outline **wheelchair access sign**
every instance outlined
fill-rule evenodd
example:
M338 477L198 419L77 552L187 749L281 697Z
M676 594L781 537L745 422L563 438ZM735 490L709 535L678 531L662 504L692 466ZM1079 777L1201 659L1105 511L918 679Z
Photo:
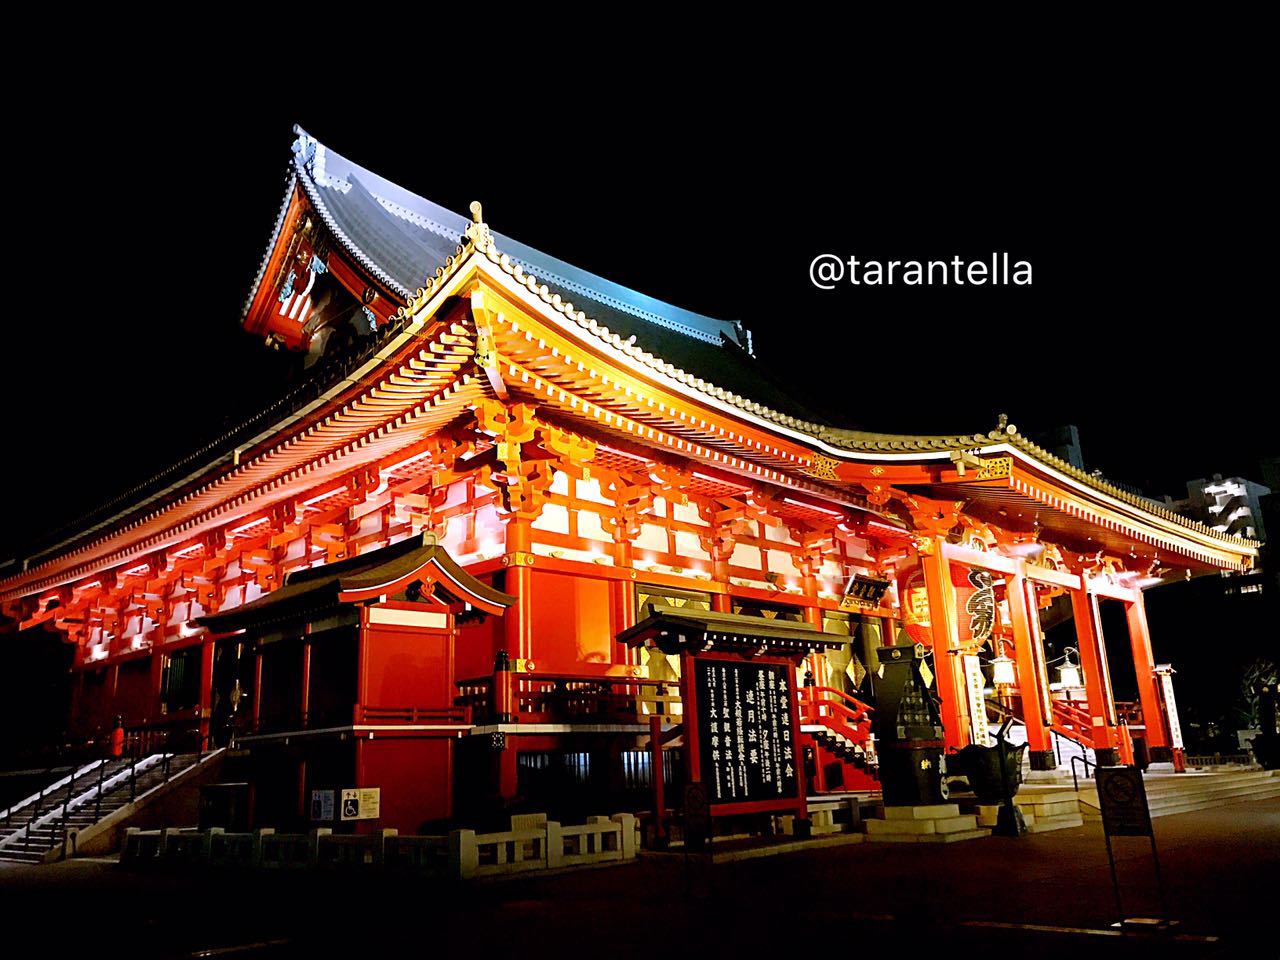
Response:
M340 821L371 820L380 818L380 788L345 788L341 790L339 809Z

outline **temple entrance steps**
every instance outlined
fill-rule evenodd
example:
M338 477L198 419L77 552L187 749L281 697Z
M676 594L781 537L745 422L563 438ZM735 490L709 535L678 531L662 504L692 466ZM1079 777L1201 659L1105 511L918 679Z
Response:
M1219 807L1239 802L1280 797L1280 771L1240 769L1235 771L1188 771L1184 773L1147 773L1144 778L1151 816L1158 817ZM1091 780L1087 787L1081 782L1080 800L1082 813L1086 820L1100 819L1096 788Z
M34 864L49 862L72 855L87 841L131 817L150 801L222 752L208 753L158 753L135 759L129 758L94 762L78 769L74 778L67 776L0 814L0 861Z
M819 724L802 726L802 732L812 737L814 741L828 753L846 763L866 771L874 776L878 768L878 760L876 754L841 731Z
M820 775L817 779L816 788L822 790L874 789L878 782L878 760L871 731L871 707L842 691L827 687L807 686L801 688L799 699L802 741L807 737L815 749Z
M1095 764L1095 754L1092 748L1055 730L1050 733L1052 745L1059 769L1064 770L1069 777L1073 757L1082 758L1091 766ZM1015 717L1007 733L1007 740L1016 745L1027 743L1026 727L1022 721ZM1030 750L1024 754L1023 765L1024 775L1030 771ZM1083 771L1083 763L1077 759L1076 768Z
M1148 772L1144 777L1149 807L1152 818L1218 807L1233 803L1280 797L1280 772L1242 768L1235 770L1190 771L1183 773ZM1039 779L1022 785L1016 799L1019 807L1036 815L1038 824L1046 817L1069 816L1073 804L1077 805L1079 815L1087 823L1101 818L1095 783L1092 779L1079 779L1079 792L1074 789L1070 772L1060 770L1049 773L1052 779ZM1078 825L1052 819L1064 826Z

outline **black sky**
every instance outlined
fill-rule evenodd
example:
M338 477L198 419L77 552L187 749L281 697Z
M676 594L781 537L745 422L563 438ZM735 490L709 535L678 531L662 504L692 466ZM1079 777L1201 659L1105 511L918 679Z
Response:
M1273 245L1258 238L1274 194L1262 129L1248 102L1185 97L1179 86L1139 84L1091 96L1069 85L978 108L961 98L933 97L881 113L854 96L813 103L813 83L728 85L725 80L665 93L640 83L589 101L580 85L544 95L417 99L411 111L335 94L231 93L218 77L170 69L124 80L105 75L95 98L30 102L9 119L26 160L8 179L11 225L21 230L23 253L10 264L11 309L0 401L5 429L4 496L0 557L152 474L279 391L285 365L236 325L279 204L295 122L363 166L457 211L479 198L494 229L625 285L715 317L740 320L754 333L756 353L777 377L842 424L874 430L928 433L989 430L1003 411L1026 433L1067 422L1080 426L1087 465L1158 495L1211 472L1258 474L1257 460L1280 452L1274 421L1276 350L1268 341ZM826 294L812 289L806 266L821 251L876 260L986 257L994 250L1033 262L1032 287L845 287Z

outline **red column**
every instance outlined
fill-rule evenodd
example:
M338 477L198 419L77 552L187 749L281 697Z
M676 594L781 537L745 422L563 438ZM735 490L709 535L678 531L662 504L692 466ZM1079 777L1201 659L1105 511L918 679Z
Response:
M1033 587L1020 571L1006 580L1006 591L1013 628L1020 695L1032 770L1050 770L1056 766L1044 701L1048 683L1044 670L1038 611Z
M614 636L636 623L636 611L635 580L629 575L627 579L618 579L610 581L610 591L613 616L612 632ZM631 572L633 551L631 542L625 540L615 544L614 555L615 567ZM635 664L639 662L639 650L623 644L616 644L614 652L614 663Z
M660 716L650 716L650 749L651 777L654 799L654 820L655 838L659 844L665 843L666 837L665 812L666 807L662 739L662 724Z
M1156 675L1143 594L1138 590L1136 602L1126 604L1126 615L1145 730L1144 734L1147 746L1152 753L1152 760L1158 762L1170 762L1170 742L1160 696L1157 689L1158 679Z
M201 660L201 677L199 701L199 735L203 743L210 733L212 702L212 690L214 663L214 655L216 651L216 641L206 637L202 645Z
M933 643L935 680L938 695L942 700L941 711L945 747L962 748L971 742L966 680L958 656L953 653L958 647L954 593L941 540L934 539L931 552L919 555L925 578Z
M261 651L256 651L255 656L254 681L252 707L253 732L257 732L260 725L262 694L262 684L263 664Z
M1117 722L1106 663L1096 599L1082 584L1082 589L1070 591L1077 639L1092 725L1092 738L1099 765L1114 765L1119 761L1118 740L1115 728Z
M701 782L701 766L699 734L697 718L695 660L689 653L682 651L680 655L680 679L684 736L685 743L686 765L689 772L689 783Z
M300 713L300 721L304 729L308 727L310 675L311 671L312 647L311 640L306 640L303 645L303 656L301 682ZM360 642L363 647L363 630Z
M816 578L804 577L804 587L807 598L815 606L807 606L802 609L805 621L821 631L823 625L821 608L817 606ZM808 655L806 659L806 666L811 671L816 686L830 686L829 670L825 655L819 652Z
M157 725L162 722L163 715L161 707L163 695L164 667L165 656L160 647L164 640L159 626L153 634L153 642L154 646L151 661L150 689L151 695L147 720Z
M505 547L507 564L504 588L506 592L516 597L516 603L506 611L503 618L507 652L512 659L529 659L533 656L531 636L532 570L526 561L530 558L531 538L529 521L513 517L507 522Z

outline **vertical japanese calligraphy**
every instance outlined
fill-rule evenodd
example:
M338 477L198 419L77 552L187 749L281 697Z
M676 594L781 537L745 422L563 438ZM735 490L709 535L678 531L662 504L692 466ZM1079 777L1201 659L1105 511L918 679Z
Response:
M788 670L785 665L719 660L700 660L697 666L697 699L701 732L701 771L712 804L768 801L794 798L799 794Z

